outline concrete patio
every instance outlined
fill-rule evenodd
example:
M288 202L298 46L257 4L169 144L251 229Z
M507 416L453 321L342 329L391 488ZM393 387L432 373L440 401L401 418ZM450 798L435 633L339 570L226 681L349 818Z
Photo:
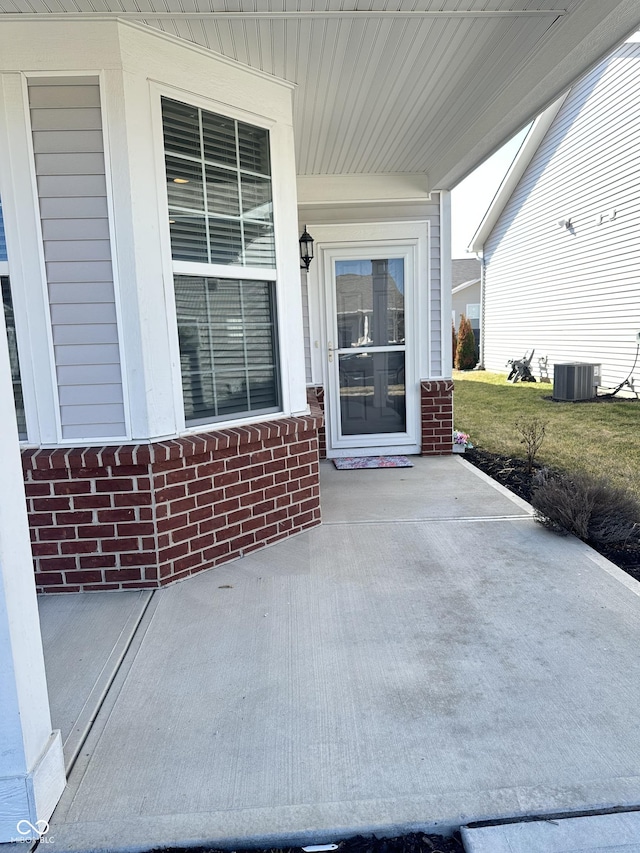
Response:
M57 852L143 850L175 844L254 845L329 841L366 831L404 832L417 827L442 832L473 821L640 804L640 585L577 540L557 537L534 524L528 507L458 457L416 459L414 468L339 472L323 464L323 526L270 548L155 593L103 593L43 597L41 611L54 726L62 728L70 774L68 787L53 817L50 832Z

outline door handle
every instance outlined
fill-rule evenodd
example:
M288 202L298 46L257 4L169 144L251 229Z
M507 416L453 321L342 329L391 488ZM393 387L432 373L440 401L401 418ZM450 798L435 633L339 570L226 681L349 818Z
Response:
M328 360L330 363L333 362L333 354L336 350L338 348L334 348L331 341L329 341L327 346L328 354Z

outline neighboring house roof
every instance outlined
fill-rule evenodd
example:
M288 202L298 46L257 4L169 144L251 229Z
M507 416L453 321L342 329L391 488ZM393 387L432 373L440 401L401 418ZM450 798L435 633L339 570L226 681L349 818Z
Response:
M490 235L510 197L514 191L564 102L568 94L568 90L535 119L518 152L497 191L468 248L469 252L482 252L486 240Z
M452 289L452 294L455 295L474 285L479 284L482 278L478 277L462 283Z
M479 260L475 258L465 258L461 259L452 259L452 286L454 289L458 286L480 278L481 270L481 265Z

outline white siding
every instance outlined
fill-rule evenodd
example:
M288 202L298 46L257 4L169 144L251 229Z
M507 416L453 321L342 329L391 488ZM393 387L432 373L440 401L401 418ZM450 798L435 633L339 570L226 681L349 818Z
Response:
M550 365L571 360L602 363L603 384L611 387L626 378L636 357L636 332L640 330L640 188L640 44L627 43L574 86L503 211L484 248L486 268L485 316L485 367L504 371L507 359L521 356L535 347L534 367L539 357L547 357ZM559 226L558 221L567 217L572 221L570 230ZM640 380L640 369L636 368L635 381Z
M99 85L97 78L70 77L66 78L33 78L28 85L35 163L44 247L63 439L112 438L126 434L108 218Z

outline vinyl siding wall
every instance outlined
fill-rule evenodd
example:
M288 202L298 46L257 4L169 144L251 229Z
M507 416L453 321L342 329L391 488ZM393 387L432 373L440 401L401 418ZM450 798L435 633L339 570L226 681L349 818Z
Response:
M573 88L506 206L484 248L486 268L485 311L485 367L503 372L507 361L535 348L534 368L539 357L548 357L550 378L553 363L576 361L602 363L603 384L610 387L622 381L631 370L636 352L635 334L640 330L640 111L640 44L625 44ZM559 219L571 218L571 229L558 226ZM640 370L636 368L635 381L640 382Z
M115 298L107 205L105 167L99 85L95 77L31 78L29 85L29 99L39 201L63 439L115 438L126 435Z

